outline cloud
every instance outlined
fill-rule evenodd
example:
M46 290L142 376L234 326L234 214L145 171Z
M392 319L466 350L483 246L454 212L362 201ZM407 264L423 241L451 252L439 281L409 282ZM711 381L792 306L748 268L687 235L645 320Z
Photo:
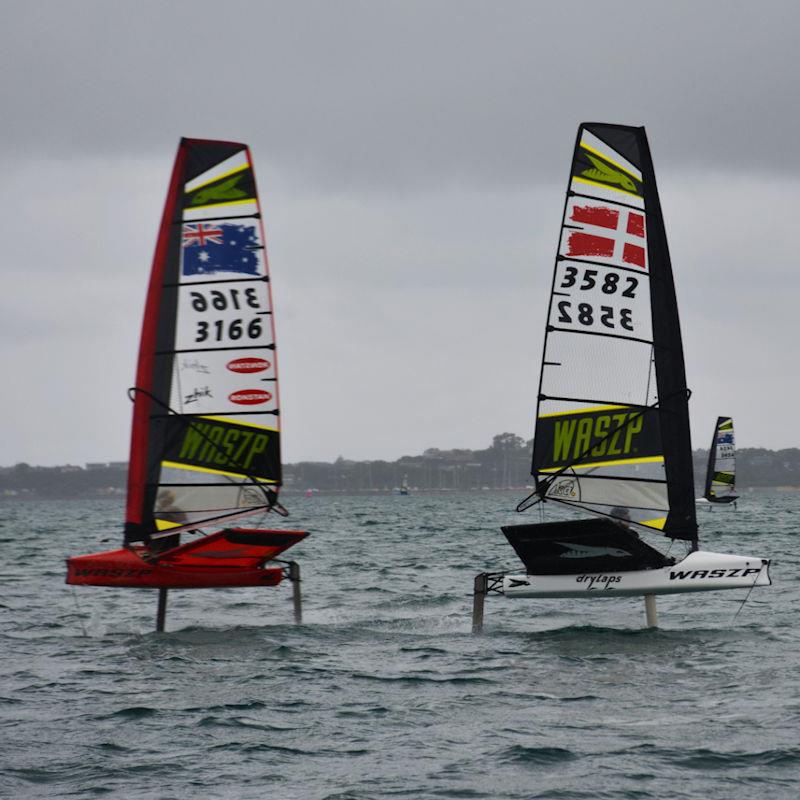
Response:
M704 445L718 412L735 415L740 443L778 447L797 443L781 423L784 399L798 394L796 372L787 359L795 336L793 231L798 182L795 32L800 18L796 3L579 4L436 2L263 3L145 2L129 5L83 0L70 4L10 2L0 40L0 89L4 112L0 149L4 186L0 207L6 285L0 297L1 355L14 384L4 398L4 460L50 463L126 458L130 407L124 391L132 382L148 272L174 151L181 134L246 141L252 146L265 216L275 295L287 459L394 457L433 446L484 447L499 430L531 436L543 327L571 151L578 122L593 119L648 125L677 280L697 445Z

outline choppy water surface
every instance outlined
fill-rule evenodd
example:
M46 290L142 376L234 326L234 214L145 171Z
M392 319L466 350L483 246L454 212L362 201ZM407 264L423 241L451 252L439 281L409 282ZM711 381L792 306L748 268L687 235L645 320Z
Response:
M73 589L63 584L63 557L117 545L123 509L118 501L0 504L3 591L0 597L0 796L12 798L71 797L369 800L376 798L796 798L800 796L800 641L797 618L800 495L749 494L735 511L699 511L705 549L773 557L773 588L755 590L737 617L745 591L659 597L659 630L644 630L643 600L617 598L592 601L488 599L484 636L470 636L472 578L478 571L520 567L498 525L536 519L512 514L517 495L487 492L472 494L291 499L292 527L307 527L313 535L290 552L302 565L305 622L292 624L290 588L171 592L166 634L153 633L156 590Z

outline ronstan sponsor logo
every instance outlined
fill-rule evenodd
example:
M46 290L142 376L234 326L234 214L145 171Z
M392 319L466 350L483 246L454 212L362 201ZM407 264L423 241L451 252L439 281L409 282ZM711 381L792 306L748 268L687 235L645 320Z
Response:
M272 399L272 394L267 391L259 389L252 389L248 390L242 390L231 393L228 398L231 402L242 405L253 405L265 403Z
M230 371L238 373L254 373L264 371L269 369L271 365L269 361L265 359L256 357L247 357L235 359L227 363L226 367Z

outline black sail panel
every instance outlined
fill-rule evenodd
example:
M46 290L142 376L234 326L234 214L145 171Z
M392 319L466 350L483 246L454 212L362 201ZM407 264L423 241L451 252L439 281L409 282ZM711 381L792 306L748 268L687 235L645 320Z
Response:
M671 268L651 158L643 128L595 123L581 124L576 141L553 280L541 370L532 469L539 497L613 516L623 516L674 538L696 539L696 531L686 385L678 314Z

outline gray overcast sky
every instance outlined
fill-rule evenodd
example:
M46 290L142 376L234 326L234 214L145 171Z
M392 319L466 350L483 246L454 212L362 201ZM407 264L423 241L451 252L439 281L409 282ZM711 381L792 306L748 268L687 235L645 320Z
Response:
M695 446L707 446L718 413L735 416L739 446L800 446L800 437L787 423L787 409L800 392L794 345L798 330L797 218L800 207L799 3L791 2L223 2L6 2L0 39L0 165L5 180L0 202L4 289L0 297L0 357L3 368L1 465L127 459L130 407L124 390L132 384L147 277L172 161L180 135L240 140L252 146L268 238L280 356L285 460L398 457L430 447L485 447L494 433L509 430L530 439L547 299L571 152L578 123L587 120L646 125L653 150L681 308Z

